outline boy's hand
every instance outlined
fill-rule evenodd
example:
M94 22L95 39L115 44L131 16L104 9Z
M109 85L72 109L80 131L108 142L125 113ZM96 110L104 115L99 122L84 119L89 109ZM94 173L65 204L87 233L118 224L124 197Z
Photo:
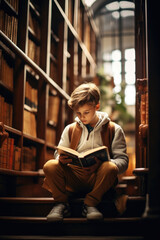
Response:
M61 155L59 156L59 160L62 164L66 165L72 162L72 158L71 160L67 155Z
M93 165L89 167L84 167L83 170L85 175L89 175L93 173L98 169L101 164L101 161L97 158L95 156L95 161L97 162Z

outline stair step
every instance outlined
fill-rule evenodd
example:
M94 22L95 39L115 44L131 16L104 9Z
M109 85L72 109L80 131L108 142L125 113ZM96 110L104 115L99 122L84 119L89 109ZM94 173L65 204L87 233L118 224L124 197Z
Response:
M129 223L130 222L139 222L141 221L141 217L132 217L128 218L126 217L120 218L122 217L116 218L105 218L101 221L88 221L85 217L77 218L70 218L72 217L65 218L63 219L63 223L61 222L51 222L53 223L48 222L46 217L33 217L15 216L0 216L0 223L3 222L10 222L15 223L13 222L22 223L28 223L26 222L35 223L46 223L52 225L54 225L66 223L86 223L90 224L90 223L94 224L111 223L115 223L121 222L121 223L125 222Z
M45 217L53 207L54 206L53 199L54 198L31 198L5 197L1 197L0 200L0 216L21 216L36 217L34 216L41 217ZM142 215L144 211L145 205L145 198L143 197L128 197L127 203L127 207L126 212L122 215L125 217L137 217ZM99 206L99 210L103 212L104 217L115 217L117 216L117 212L113 201L103 200L101 204ZM80 217L81 215L81 211L83 203L84 198L75 198L70 201L72 213L73 218L74 217Z
M109 237L103 236L61 236L56 237L52 236L0 236L0 239L5 240L83 240L81 239L86 240L143 240L145 239L141 236L107 236Z
M104 218L104 220L99 222L97 221L87 221L86 218L64 218L63 222L53 223L47 222L46 217L24 217L0 216L0 222L1 230L0 235L32 235L61 236L123 236L121 235L128 236L141 236L143 233L143 223L141 217L131 218Z
M0 239L5 239L4 236L31 236L66 236L137 236L143 236L143 228L144 230L143 222L141 217L142 211L145 205L145 199L141 197L129 197L127 203L127 209L125 214L121 217L110 217L110 215L104 218L104 220L99 222L95 221L87 221L87 218L79 217L81 213L81 207L83 203L84 198L76 198L71 200L71 205L75 212L74 217L64 218L63 222L51 223L47 221L46 216L50 210L53 206L53 198L26 198L8 197L4 197L0 199L0 224L1 228L0 235ZM100 207L104 210L103 215L108 215L104 213L106 209L110 208L111 205L106 205L109 203L104 199ZM137 209L139 212L137 215ZM16 238L19 239L24 239L22 238Z
M137 177L135 176L123 176L121 179L121 180L119 184L125 184L127 185L125 190L127 195L133 196L137 195Z

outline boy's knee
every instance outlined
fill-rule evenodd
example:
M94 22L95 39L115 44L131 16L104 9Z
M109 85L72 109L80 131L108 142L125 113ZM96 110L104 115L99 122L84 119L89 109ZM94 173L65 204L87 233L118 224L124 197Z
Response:
M57 165L57 161L53 159L48 161L44 164L43 169L43 170L45 174L51 172L53 172Z
M115 175L118 175L118 167L112 162L105 162L102 164L103 166L104 171Z
M113 173L118 174L118 170L119 172L117 165L115 163L111 162L110 163L110 168Z

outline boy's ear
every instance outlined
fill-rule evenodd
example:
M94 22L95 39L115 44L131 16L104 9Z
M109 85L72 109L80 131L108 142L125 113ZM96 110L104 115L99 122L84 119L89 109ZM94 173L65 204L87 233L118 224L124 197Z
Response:
M96 106L96 110L99 110L100 106L100 104L99 102Z

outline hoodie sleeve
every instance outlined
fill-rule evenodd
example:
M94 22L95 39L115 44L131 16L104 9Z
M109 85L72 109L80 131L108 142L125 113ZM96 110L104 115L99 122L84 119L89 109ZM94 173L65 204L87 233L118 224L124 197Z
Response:
M116 164L119 170L119 174L120 174L127 170L129 161L128 156L126 152L126 143L124 133L121 127L120 126L116 124L115 133L115 135L112 144L112 151L113 159L112 157L111 161Z
M58 145L59 146L69 147L70 144L69 139L69 133L68 133L70 125L67 125L64 129L63 131L59 142ZM55 151L54 156L56 159L59 157L58 153L56 152L58 151Z

